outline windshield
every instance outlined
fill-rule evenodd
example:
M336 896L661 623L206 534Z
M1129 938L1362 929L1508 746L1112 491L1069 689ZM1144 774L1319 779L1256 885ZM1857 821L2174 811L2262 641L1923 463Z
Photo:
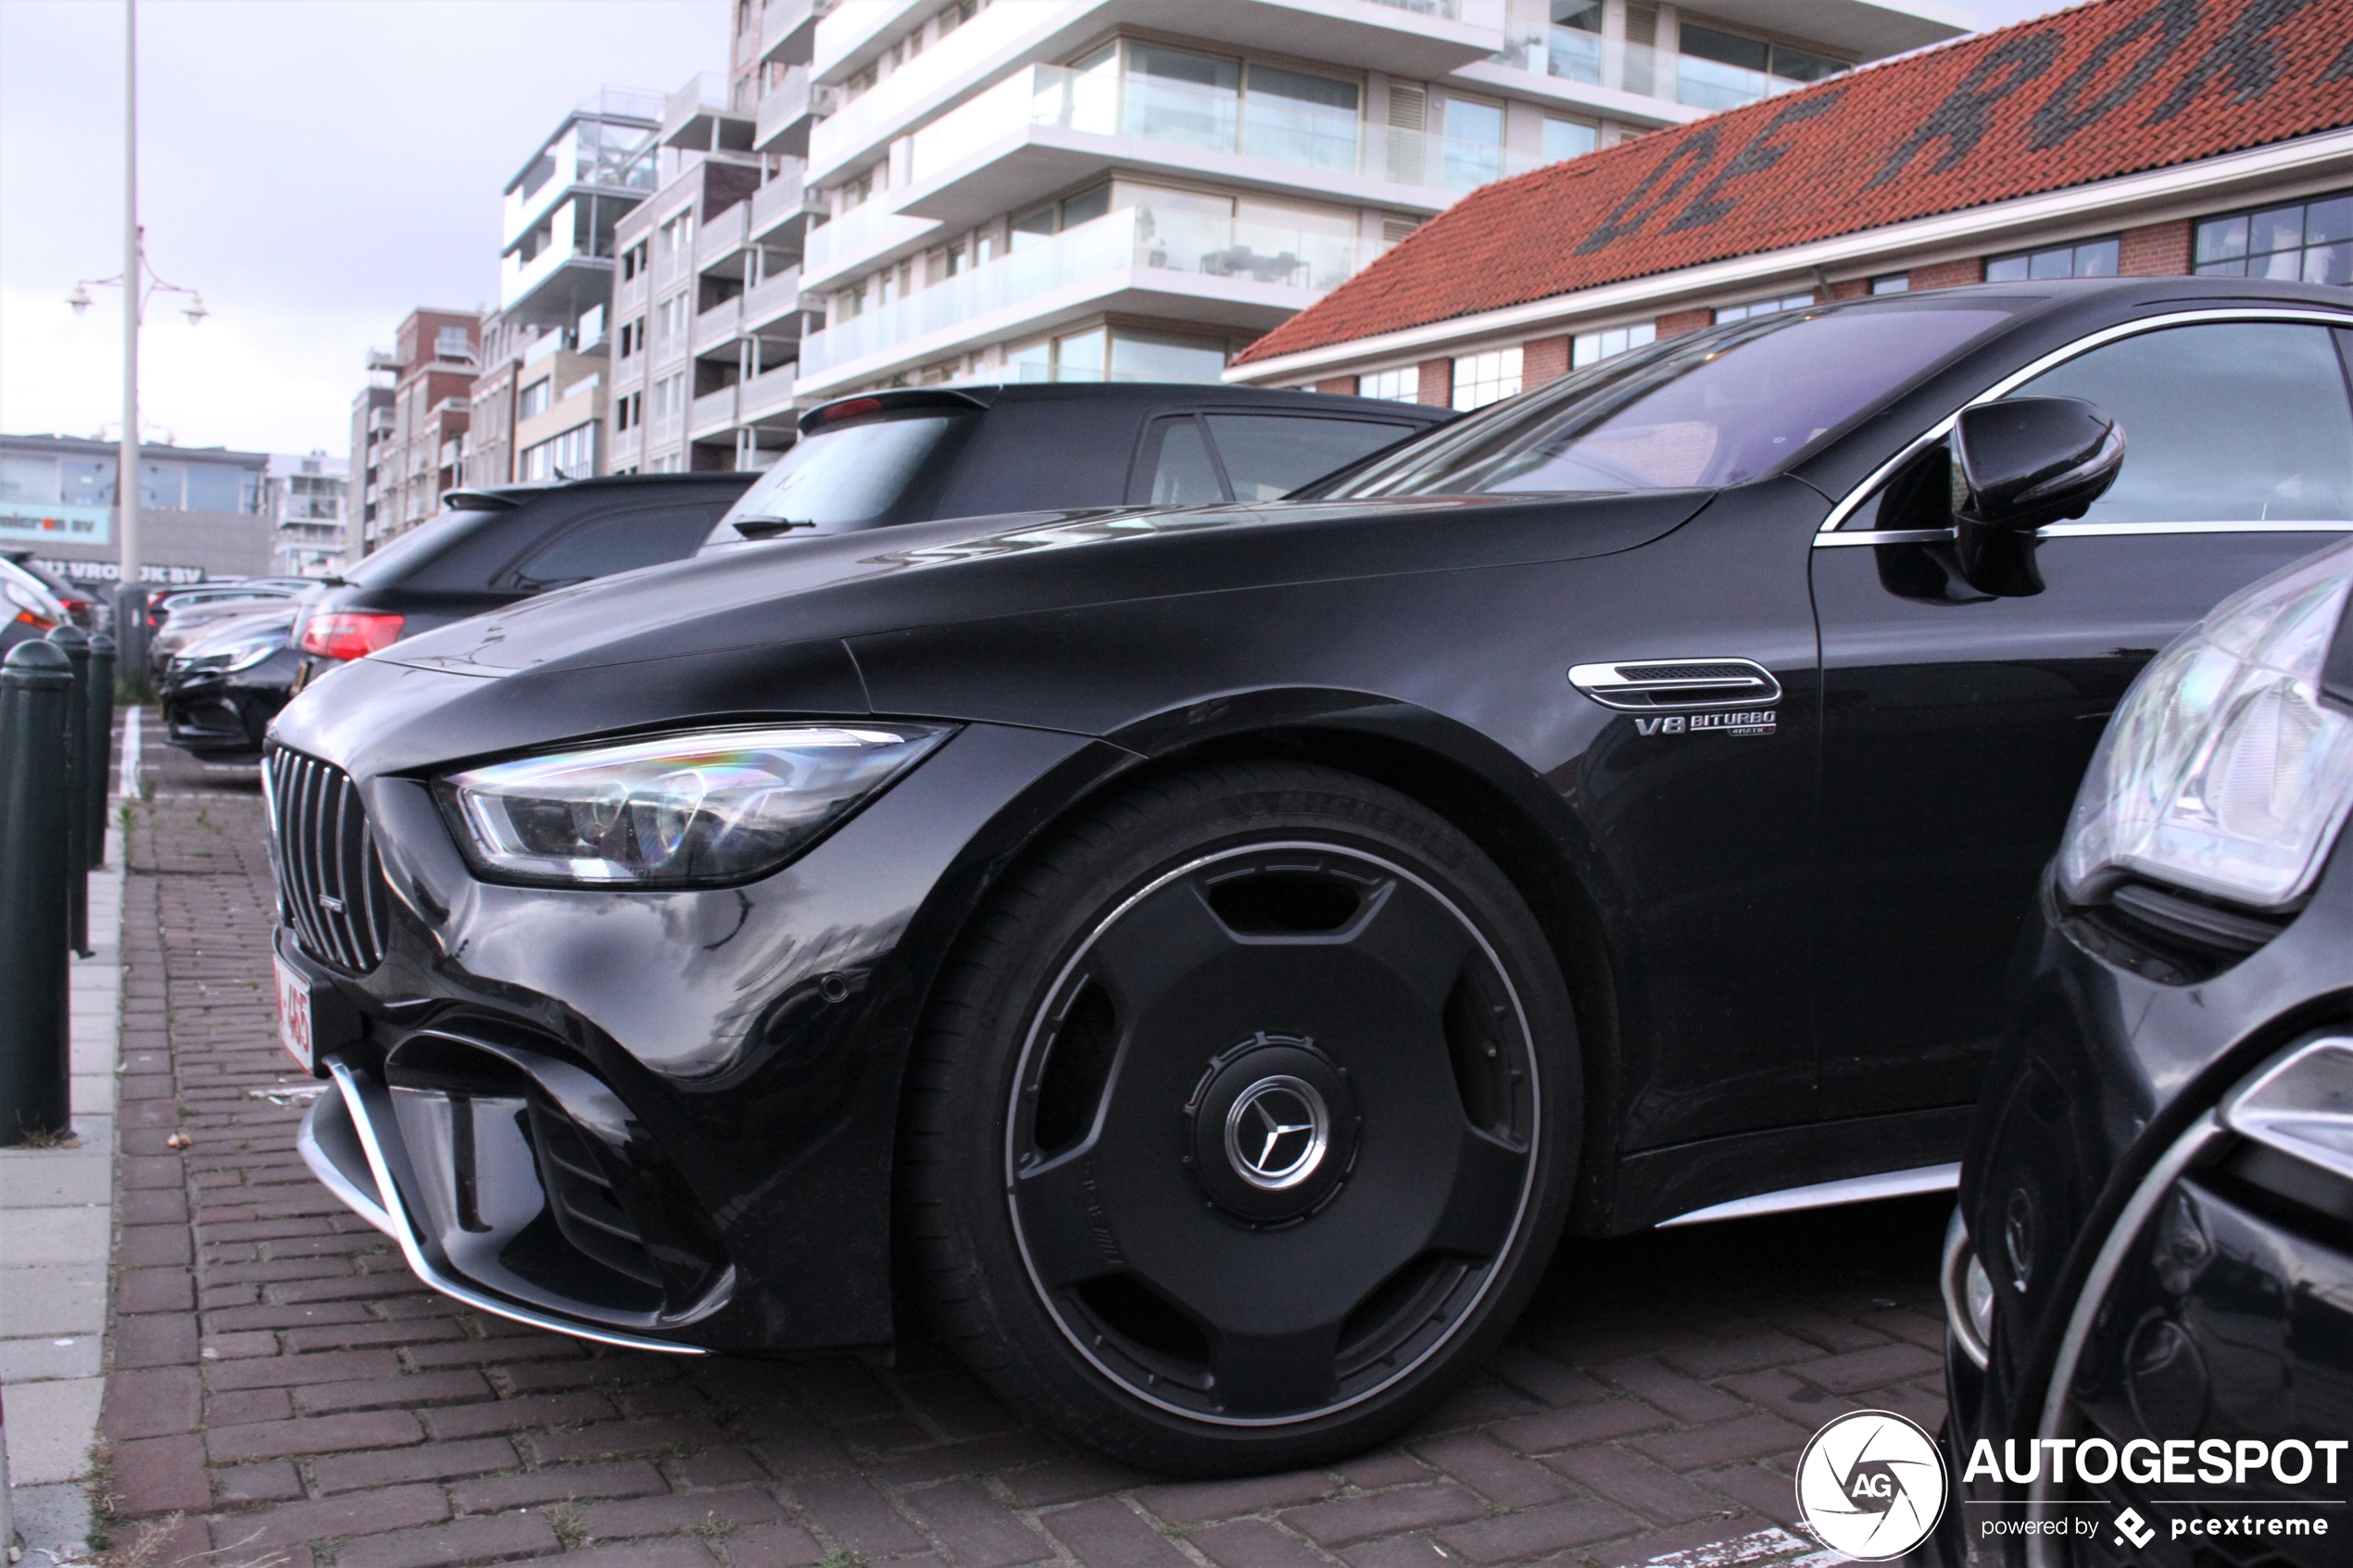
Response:
M1730 485L1774 472L1831 431L2007 318L2011 307L1978 299L1948 303L1922 300L1787 312L1683 335L1603 361L1554 384L1452 424L1333 487L1333 498L1389 495L1592 492Z
M409 571L485 518L504 513L485 510L447 510L429 519L406 533L400 534L341 573L341 581L353 586L374 587L394 574Z
M805 435L747 491L714 528L703 545L705 548L759 539L849 532L875 523L895 506L948 432L971 415L950 412L872 420Z

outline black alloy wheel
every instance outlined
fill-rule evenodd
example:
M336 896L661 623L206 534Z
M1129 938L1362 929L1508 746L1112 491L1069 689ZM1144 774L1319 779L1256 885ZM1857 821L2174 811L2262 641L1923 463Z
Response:
M1408 798L1347 773L1297 765L1230 765L1161 779L1088 810L1011 876L959 950L913 1062L902 1174L903 1220L946 1335L1009 1402L1090 1445L1164 1471L1212 1474L1315 1462L1389 1436L1431 1404L1509 1325L1553 1248L1573 1172L1579 1098L1567 998L1541 930L1505 878L1454 828Z

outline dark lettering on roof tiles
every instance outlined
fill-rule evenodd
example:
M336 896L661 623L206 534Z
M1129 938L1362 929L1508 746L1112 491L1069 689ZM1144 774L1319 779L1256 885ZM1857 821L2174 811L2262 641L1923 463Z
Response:
M1750 254L1758 254L2353 126L2353 0L2101 0L2076 9L1965 39L1490 185L1471 194L1323 300L1259 340L1240 358L1253 361Z

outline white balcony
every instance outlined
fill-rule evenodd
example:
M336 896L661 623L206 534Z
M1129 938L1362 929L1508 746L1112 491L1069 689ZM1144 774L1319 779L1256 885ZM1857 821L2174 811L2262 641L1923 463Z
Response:
M698 71L668 97L659 135L662 145L703 152L730 144L742 147L751 117L748 111L733 110L728 100L729 84L725 72ZM742 122L747 130L729 136L724 122Z
M781 152L799 158L806 154L812 127L818 119L830 113L838 97L838 89L815 83L808 66L793 66L782 81L767 90L757 105L753 145L758 152Z
M1801 87L1807 82L1562 27L1516 31L1492 63L1539 75L1564 90L1566 96L1592 107L1673 120L1734 107ZM1474 69L1466 74L1491 81L1487 70ZM1687 113L1659 112L1663 106L1675 106Z
M1485 144L1366 123L1352 111L1289 107L1253 117L1238 94L1155 78L1040 66L1023 70L916 132L912 138L912 182L888 199L898 213L960 227L1036 201L1108 165L1174 179L1208 179L1246 189L1296 193L1303 188L1358 204L1435 213L1475 186L1539 166L1542 160Z
M824 208L824 194L803 184L797 166L789 166L758 189L750 199L749 237L756 242L797 245L801 238L809 217Z
M649 279L642 270L637 276L616 283L615 310L617 320L625 320L628 316L643 307L648 298Z
M645 431L641 426L634 426L628 430L612 434L609 438L609 465L616 470L638 461L642 454Z
M1065 55L1117 26L1164 31L1172 25L1167 0L1032 0L994 6L824 120L811 136L809 178L824 185L866 162L887 142L905 133L922 119L991 87L1008 69ZM1491 56L1505 44L1504 0L1185 0L1181 29L1189 38L1216 41L1220 49L1318 61L1426 80ZM893 30L882 25L907 8L894 0L849 0L819 27L814 74L819 81L836 81L871 58Z
M696 267L698 271L707 270L744 246L749 237L750 211L749 202L737 203L706 221L697 233L694 247Z
M982 343L1047 329L1058 321L1093 311L1120 309L1246 331L1263 331L1317 300L1387 248L1360 240L1192 212L1127 207L803 338L800 354L801 391L822 393Z
M741 383L737 390L739 394L737 418L745 424L780 416L789 419L792 412L798 368L795 363L787 363Z
M737 387L731 385L691 400L687 409L686 433L689 439L699 439L732 429L736 421Z
M901 253L940 232L940 224L927 220L904 217L891 210L882 199L871 199L823 226L812 227L805 241L802 269L804 290L822 288L875 264L885 256Z
M748 335L757 333L761 328L800 308L799 269L787 269L748 290L741 298L740 330Z
M779 60L790 63L809 61L813 52L815 27L819 19L835 8L839 0L766 0L761 14L760 57L763 64Z
M736 340L741 320L742 296L738 295L697 315L693 326L692 351L698 355L715 347L730 344Z

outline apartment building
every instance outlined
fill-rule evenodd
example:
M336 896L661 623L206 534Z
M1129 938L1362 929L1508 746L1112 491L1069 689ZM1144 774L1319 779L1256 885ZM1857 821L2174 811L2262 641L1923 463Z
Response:
M441 495L461 483L472 385L479 372L482 317L474 311L419 308L399 324L394 351L370 350L367 362L368 384L354 397L351 449L348 459L358 526L346 529L346 552L356 559L438 510Z
M801 249L798 285L812 311L799 345L795 395L801 404L872 386L998 379L1216 379L1241 347L1317 301L1475 187L1839 75L1854 66L1965 32L1968 12L1927 0L1706 0L1684 6L1617 0L1202 0L1183 7L1107 0L846 0L814 21L808 64L772 69L755 111L755 152L807 127L805 182L816 214Z
M346 514L349 465L346 459L330 457L321 449L304 455L271 455L263 472L260 510L269 522L272 536L271 571L283 575L326 576L333 573L344 559L346 546Z
M1576 170L1542 169L1469 197L1376 267L1252 345L1227 375L1236 383L1402 396L1467 409L1629 348L1711 324L1833 299L1994 282L2108 276L2215 275L2353 282L2353 0L2283 7L2267 0L2228 0L2190 12L2161 0L2098 0L1600 154Z
M827 101L809 75L824 0L736 0L728 71L699 74L669 97L657 140L661 178L653 197L623 220L617 235L620 254L609 319L612 362L608 463L615 472L763 468L792 440L799 345L805 321L799 270L812 215L801 172L811 132Z

